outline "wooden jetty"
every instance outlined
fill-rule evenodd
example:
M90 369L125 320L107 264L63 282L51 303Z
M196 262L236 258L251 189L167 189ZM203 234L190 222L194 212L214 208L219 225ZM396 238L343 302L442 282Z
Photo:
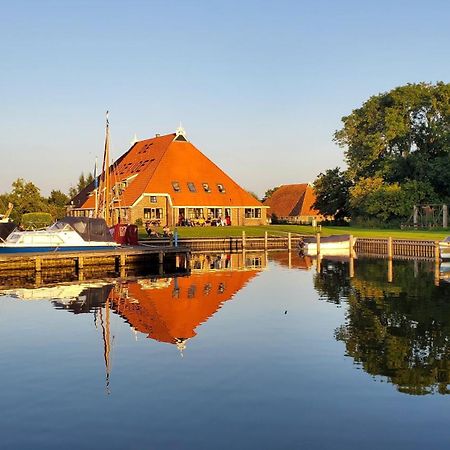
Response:
M146 269L146 272L158 274L183 272L187 270L189 266L190 250L183 246L159 246L139 245L141 246L120 247L116 249L100 251L32 253L0 255L0 284L10 278L19 277L36 277L36 280L41 280L47 273L74 274L77 280L82 280L91 274L96 272L125 277L128 270L138 270Z
M212 251L235 252L245 250L292 250L294 251L298 249L298 245L303 236L298 234L290 233L283 235L269 235L266 231L264 236L257 237L255 236L247 236L244 230L241 236L213 238L209 237L183 238L179 238L178 241L182 246L187 247L192 251ZM170 242L169 238L150 238L140 241L154 245L166 245Z

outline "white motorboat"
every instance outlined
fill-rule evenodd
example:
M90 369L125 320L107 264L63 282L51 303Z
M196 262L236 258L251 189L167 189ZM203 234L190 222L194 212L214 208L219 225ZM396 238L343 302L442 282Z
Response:
M114 240L106 224L105 220L95 218L73 217L66 217L43 230L21 231L14 231L2 242L0 242L0 254L35 253L62 251L90 251L114 249L119 246Z
M352 244L350 244L350 235L333 235L320 238L320 255L341 256L350 256L350 245L352 245L352 251L355 243L355 239L352 240ZM305 237L299 244L299 248L305 255L312 256L317 255L317 237Z
M440 255L442 259L450 259L450 236L447 236L444 240L439 243L440 251Z

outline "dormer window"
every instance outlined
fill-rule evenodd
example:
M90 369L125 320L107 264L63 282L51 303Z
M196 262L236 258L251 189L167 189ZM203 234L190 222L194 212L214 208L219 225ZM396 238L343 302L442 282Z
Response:
M181 190L181 189L180 185L178 181L172 181L172 186L175 192L180 192Z
M202 182L202 186L205 192L210 193L211 191L210 187L208 183L204 182L203 184Z
M187 182L187 184L189 191L194 193L196 192L196 188L194 183L192 182Z
M217 184L217 188L220 193L224 193L226 192L225 189L224 185L219 183Z

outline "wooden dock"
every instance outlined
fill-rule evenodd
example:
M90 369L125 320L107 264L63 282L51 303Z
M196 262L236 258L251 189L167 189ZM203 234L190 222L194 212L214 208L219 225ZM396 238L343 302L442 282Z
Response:
M253 236L247 236L244 231L241 236L226 237L218 238L205 237L187 238L178 238L179 244L190 249L192 251L212 251L235 252L246 250L288 250L297 251L300 240L305 236L288 232L284 235L270 235L266 232L264 236L257 237ZM170 242L169 238L151 238L140 241L156 246L161 245L166 245Z
M98 251L32 253L9 255L0 255L0 285L5 284L5 280L18 277L22 278L27 277L36 278L38 284L43 281L48 274L59 274L66 277L71 275L80 281L91 277L92 273L102 272L106 275L125 277L129 271L152 273L158 274L183 272L189 269L190 250L183 246L158 246L140 245L142 246L122 247L112 250Z

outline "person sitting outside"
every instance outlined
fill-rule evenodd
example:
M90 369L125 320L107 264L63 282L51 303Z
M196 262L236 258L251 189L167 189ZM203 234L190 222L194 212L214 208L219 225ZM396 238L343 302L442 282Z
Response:
M173 236L173 233L168 226L167 224L165 227L164 225L163 232L163 236L165 237L169 237Z
M149 228L149 230L147 230L148 236L151 238L156 238L160 237L160 236L156 230L152 228Z

